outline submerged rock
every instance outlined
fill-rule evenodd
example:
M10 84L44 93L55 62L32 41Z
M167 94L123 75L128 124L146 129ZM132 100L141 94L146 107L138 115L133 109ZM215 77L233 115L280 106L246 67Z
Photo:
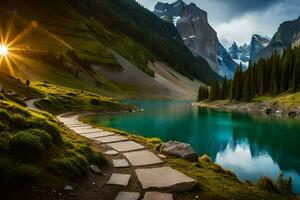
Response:
M191 161L197 161L197 155L194 149L188 144L175 141L170 141L166 143L164 143L157 149L159 152L160 153L167 155L175 156L181 158Z
M296 117L297 117L298 113L296 111L292 111L288 113L288 116L293 118Z
M270 115L274 112L272 108L265 108L265 114Z

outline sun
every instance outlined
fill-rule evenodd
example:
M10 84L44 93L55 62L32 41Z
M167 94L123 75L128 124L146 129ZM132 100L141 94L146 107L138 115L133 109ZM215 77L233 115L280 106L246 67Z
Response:
M5 45L1 44L0 47L0 56L7 56L9 52L8 49L9 48Z

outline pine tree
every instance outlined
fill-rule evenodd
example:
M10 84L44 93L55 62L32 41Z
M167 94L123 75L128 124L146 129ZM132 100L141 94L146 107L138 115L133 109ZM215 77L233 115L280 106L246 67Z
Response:
M300 53L298 53L294 67L293 77L292 82L292 92L296 92L300 85L300 55L299 55Z

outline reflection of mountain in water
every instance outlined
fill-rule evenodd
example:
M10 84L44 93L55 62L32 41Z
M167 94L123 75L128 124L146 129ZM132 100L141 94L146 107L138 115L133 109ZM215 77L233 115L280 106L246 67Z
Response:
M233 140L235 141L248 140L250 147L252 157L258 156L262 152L266 152L272 157L275 162L279 164L282 170L295 170L300 174L300 149L298 148L300 136L300 134L290 129L289 126L295 125L293 124L298 122L296 121L288 122L283 119L278 119L274 118L273 120L262 118L264 117L251 117L250 115L242 120L248 120L250 124L255 124L255 127L245 131L245 128L235 127L233 134ZM234 120L238 120L237 118Z

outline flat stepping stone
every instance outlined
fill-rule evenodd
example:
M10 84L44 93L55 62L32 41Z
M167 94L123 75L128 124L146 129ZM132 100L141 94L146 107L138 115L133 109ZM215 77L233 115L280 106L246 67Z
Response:
M79 127L77 128L82 127L87 125L82 123L80 124L70 125L66 125L67 127L71 129L71 128L75 128Z
M144 146L132 141L127 141L125 142L120 142L109 144L110 148L111 147L117 151L121 152L132 151L138 150L145 149L145 146Z
M114 185L127 186L129 182L131 175L129 174L123 174L113 173L111 177L107 183L108 184Z
M145 150L141 151L137 151L135 152L125 153L124 155L129 161L133 166L142 166L149 165L158 164L162 163L162 160L159 158L153 153L149 151Z
M114 199L117 200L138 200L140 196L140 194L136 192L120 192L116 198Z
M125 159L116 159L114 160L113 161L113 166L116 168L120 168L129 167L129 164L127 160Z
M77 130L88 129L92 129L93 127L89 125L84 125L82 126L74 127L70 128L75 131Z
M109 136L100 138L96 138L95 140L100 142L103 143L112 143L117 142L124 141L128 140L128 138L121 136L116 135L114 136Z
M79 134L83 134L92 133L103 131L101 129L97 129L96 128L92 129L84 129L76 130L75 132Z
M112 134L111 133L103 132L94 132L96 133L91 133L83 134L83 136L91 139L102 137L111 136Z
M116 155L120 152L118 152L114 150L111 150L104 152L104 154L109 155Z
M148 188L155 189L167 189L171 191L181 192L191 190L198 184L197 181L189 177L188 177L182 173L169 167L163 167L159 168L141 169L136 169L135 171L143 189L150 189Z
M152 192L151 192L147 192L144 197L143 200L173 200L173 195L169 193Z

